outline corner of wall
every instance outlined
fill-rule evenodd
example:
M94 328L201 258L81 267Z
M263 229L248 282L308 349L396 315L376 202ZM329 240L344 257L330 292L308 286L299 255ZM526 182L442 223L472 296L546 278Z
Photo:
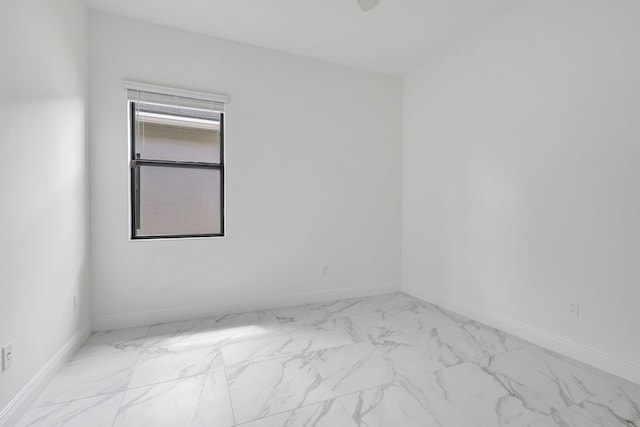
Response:
M444 296L433 294L423 287L412 284L403 283L402 292L412 296L442 307L528 341L539 346L561 354L633 382L640 384L640 364L626 360L596 349L521 322L516 321L505 316Z
M0 413L0 427L10 427L16 425L20 419L26 412L46 386L57 373L67 360L81 347L91 334L92 328L91 323L89 322L70 339L56 353L29 381L8 404Z

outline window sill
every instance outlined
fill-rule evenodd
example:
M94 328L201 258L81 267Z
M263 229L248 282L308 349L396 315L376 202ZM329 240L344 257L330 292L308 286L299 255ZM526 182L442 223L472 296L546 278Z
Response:
M219 239L225 239L229 236L224 235L222 236L205 236L183 237L169 237L147 238L133 238L129 237L129 242L147 242L170 241L204 240Z

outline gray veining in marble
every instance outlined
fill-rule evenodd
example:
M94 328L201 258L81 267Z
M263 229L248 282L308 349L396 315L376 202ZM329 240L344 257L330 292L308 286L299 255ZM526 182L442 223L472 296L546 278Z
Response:
M46 388L35 403L35 407L44 406L121 391L126 389L135 365L139 356L140 350L115 353L108 351L105 355L96 357L75 359L66 364Z
M229 427L235 425L224 371L218 371L143 387L130 389L125 392L115 420L114 427L128 427L147 426L160 427L191 426L212 426Z
M396 316L381 310L372 313L350 317L352 324L359 332L361 338L365 340L374 340L387 338L396 335L401 335L407 332L409 328L408 322L404 322Z
M327 312L328 317L333 318L352 316L367 314L372 313L379 310L379 308L374 302L364 298L353 298L349 299L344 299L321 304L318 305Z
M385 357L383 350L371 343L363 342L309 353L308 358L311 363L318 371L326 383L337 396L385 384L393 381L396 376L393 363Z
M560 411L531 425L532 427L640 427L640 386L629 383L625 383L599 395Z
M153 346L159 346L175 344L196 340L209 339L213 339L218 337L215 318L200 319L176 322L157 324L150 327L144 345L148 347Z
M604 373L588 366L535 346L528 346L506 353L502 353L484 360L479 363L485 371L505 382L511 382L520 384L545 396L554 409L561 409L591 398L620 384L622 379Z
M640 387L429 303L401 293L381 295L233 314L93 334L79 352L68 361L25 415L18 426L95 426L342 427L640 427Z
M89 357L100 356L110 353L117 353L127 351L138 350L143 346L150 327L144 327L140 327L93 333L82 348L74 355L73 359Z
M216 321L216 325L219 330L223 330L230 329L237 327L252 326L260 323L259 315L259 311L251 311L253 312L240 313L236 313L219 316Z
M362 332L355 326L350 318L346 317L342 317L296 325L289 328L290 334L293 339L303 351L311 351L351 344L362 341L364 338Z
M300 306L286 307L277 309L269 310L267 315L275 317L279 323L300 323L311 322L329 319L331 317L331 313L320 304L309 304Z
M240 423L254 420L297 408L301 406L324 401L333 398L334 396L319 374L303 355L294 356L253 363L232 368L227 370L229 389L233 406L236 422Z
M411 379L418 387L431 393L438 393L446 398L446 401L462 410L470 418L483 427L509 426L521 427L551 414L554 410L553 402L546 396L516 381L507 381L491 372L474 363L465 363L421 377Z
M117 411L122 399L123 392L110 394L70 401L65 403L30 409L25 415L16 427L55 427L59 426L72 427L85 427L89 426L102 427L111 427Z
M283 356L299 354L303 351L300 347L289 334L281 330L271 332L266 332L258 334L244 334L228 337L222 341L222 354L227 367L235 366L241 364L283 357Z
M441 427L474 427L478 425L466 418L460 410L437 396L429 396L413 384L402 381L396 381L391 383L344 396L339 399L358 425L373 427L397 426L410 427L436 426Z
M358 425L351 417L338 401L334 400L327 401L302 407L297 409L261 419L241 425L243 427L326 427L358 427Z
M221 347L216 340L209 341L203 340L196 340L158 346L146 347L141 351L138 361L133 371L129 384L129 388L137 387L201 374L211 371L224 369L221 351Z

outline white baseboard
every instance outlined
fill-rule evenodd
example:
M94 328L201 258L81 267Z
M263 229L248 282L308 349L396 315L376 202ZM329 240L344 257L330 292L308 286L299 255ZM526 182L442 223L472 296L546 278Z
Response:
M91 333L91 324L88 324L67 341L64 345L36 374L0 412L0 427L10 427L15 426L50 381L57 373L64 363L82 346Z
M405 284L402 287L402 291L410 295L447 309L501 330L545 348L556 352L632 382L640 384L640 363L622 359L618 357L554 334L511 319L501 315L455 300L430 293L422 287Z
M240 300L216 300L205 306L173 308L125 314L94 317L92 323L95 331L102 331L139 326L145 326L160 323L193 319L234 313L329 301L338 299L367 296L400 291L400 287L396 285L376 285L344 288L295 294L273 296L257 298L247 298Z

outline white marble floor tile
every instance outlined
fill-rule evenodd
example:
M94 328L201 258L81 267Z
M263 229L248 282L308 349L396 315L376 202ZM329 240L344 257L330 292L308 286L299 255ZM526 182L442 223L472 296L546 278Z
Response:
M432 333L433 329L458 326L461 319L457 317L453 314L445 311L435 306L422 304L412 310L396 311L390 312L406 324L408 328L416 329L428 334Z
M279 358L290 355L302 353L302 349L291 337L288 333L279 330L275 332L258 334L249 334L235 335L222 340L222 353L224 362L227 367L265 360Z
M574 405L595 396L620 384L623 380L535 346L528 346L494 356L478 362L485 371L504 381L515 381L546 396L552 401L555 408L560 409Z
M220 344L215 341L207 340L197 340L159 346L146 347L141 351L140 356L132 374L128 388L132 388L201 374L211 371L224 369Z
M140 427L144 426L163 427L185 427L190 426L197 427L206 426L229 427L234 425L234 421L224 371L218 371L149 386L127 390L124 395L123 400L114 423L114 427Z
M528 345L524 341L518 340L508 335L476 323L464 325L469 329L457 326L451 326L434 329L426 333L410 328L405 328L406 333L388 336L374 341L375 344L384 348L387 355L398 364L398 372L402 371L409 375L430 372L447 367L484 358L496 354ZM422 368L423 372L417 372Z
M359 343L312 352L308 354L308 359L318 371L328 386L332 389L336 396L340 396L391 382L396 376L393 362L386 358L382 349L368 342Z
M279 333L284 333L287 331L279 324L264 325L266 324L248 325L223 328L219 330L220 339L227 340L234 337L251 336L257 337L262 336L268 336Z
M68 362L50 383L33 406L38 407L121 391L126 388L139 355L140 349L117 353L110 353L104 356L78 359Z
M238 425L238 427L359 427L337 400L330 400L321 403L305 406L295 410L264 418L244 424Z
M409 377L431 372L451 366L458 365L472 359L456 348L443 343L436 338L414 332L406 335L396 335L374 341L374 345L381 349L385 358L392 364L394 373L398 376Z
M425 395L431 397L436 396L459 409L464 416L483 427L519 427L526 426L553 413L554 409L552 402L540 393L514 381L505 381L473 363L467 363L438 371L434 373L408 379L408 381Z
M130 426L161 426L328 427L421 426L456 427L640 427L640 387L596 369L538 347L507 334L400 292L376 296L242 313L93 334L83 347L59 372L18 425L23 426Z
M455 321L460 324L471 321L473 320L467 317L466 317L454 312L441 307L437 306L427 303L424 304L426 304L435 307L441 312Z
M531 425L531 427L619 427L640 426L640 386L626 383L588 400L560 411L545 419Z
M386 294L369 297L369 300L375 304L381 309L388 312L395 313L410 311L414 311L418 312L424 310L426 303L418 299L397 291L397 293Z
M431 337L428 348L430 349L436 345L438 349L437 353L441 355L442 360L446 366L450 366L466 362L476 360L491 355L485 347L483 342L478 342L472 334L457 326L451 326L432 330L427 336Z
M332 399L334 396L330 389L324 384L321 377L311 364L301 355L294 356L248 364L227 369L227 375L231 399L237 423L242 423L255 420L310 404Z
M236 313L228 314L217 317L217 326L219 329L223 329L236 327L256 325L260 324L260 320L258 311L251 311L253 312Z
M257 312L242 313L227 315L220 318L217 327L220 338L226 338L234 336L249 335L269 335L282 329L282 326L278 320L269 316L270 312Z
M379 310L381 305L391 299L398 294L400 294L400 292L391 292L387 293L368 296L366 298L369 302L373 303Z
M372 313L379 310L378 306L367 298L352 298L317 304L328 313L329 318L336 318L349 316L353 316Z
M528 426L526 427L572 427L571 425L563 424L558 424L559 420L558 422L554 419L554 415L552 415L541 419L534 422ZM589 427L587 426L580 425L578 426L572 426L575 427Z
M279 325L280 323L275 315L271 310L267 309L263 310L259 310L258 313L259 321L260 325L268 326L275 325Z
M270 314L274 316L280 323L299 323L312 322L329 319L331 317L331 313L322 306L322 304L311 304L307 305L304 305L280 308L269 310Z
M76 359L86 357L93 357L105 355L114 352L120 352L124 351L137 350L141 348L146 338L149 327L140 327L100 332L94 332L83 346L71 359Z
M361 331L360 335L370 340L375 340L385 338L396 335L400 335L405 333L409 327L408 323L401 320L395 316L384 311L377 311L372 313L350 317L351 321L355 328Z
M362 341L367 338L363 334L359 329L353 325L352 318L345 317L300 324L294 324L289 329L291 337L299 346L304 351L312 351L351 344Z
M573 407L571 407L558 412L550 416L546 417L531 424L527 427L615 427L622 427L637 426L634 424L620 423L612 424L604 420L595 420L591 419L592 414L586 413L579 410L575 411Z
M471 333L461 327L455 326L432 330L429 334L423 333L411 328L404 328L405 333L392 334L373 341L374 344L382 349L386 358L393 363L394 372L401 376L414 376L487 357L495 352L499 352L527 344L519 340L512 339L508 336L500 332L479 326L474 325Z
M376 427L398 426L407 427L473 427L477 425L462 415L462 411L454 407L441 398L431 399L420 390L409 383L398 381L378 387L365 390L338 398L359 426Z
M504 352L524 347L531 344L515 337L511 335L474 321L467 321L461 324L461 327L475 343L478 348L482 350L485 355L495 355ZM443 331L439 334L442 336L447 331Z
M161 346L175 344L197 340L215 340L218 336L216 328L216 318L206 318L204 319L199 319L159 324L154 325L149 328L147 339L145 341L144 346Z
M56 427L60 426L69 427L85 427L89 426L98 427L111 427L123 396L123 392L104 395L57 404L44 407L30 409L21 420L16 427Z

